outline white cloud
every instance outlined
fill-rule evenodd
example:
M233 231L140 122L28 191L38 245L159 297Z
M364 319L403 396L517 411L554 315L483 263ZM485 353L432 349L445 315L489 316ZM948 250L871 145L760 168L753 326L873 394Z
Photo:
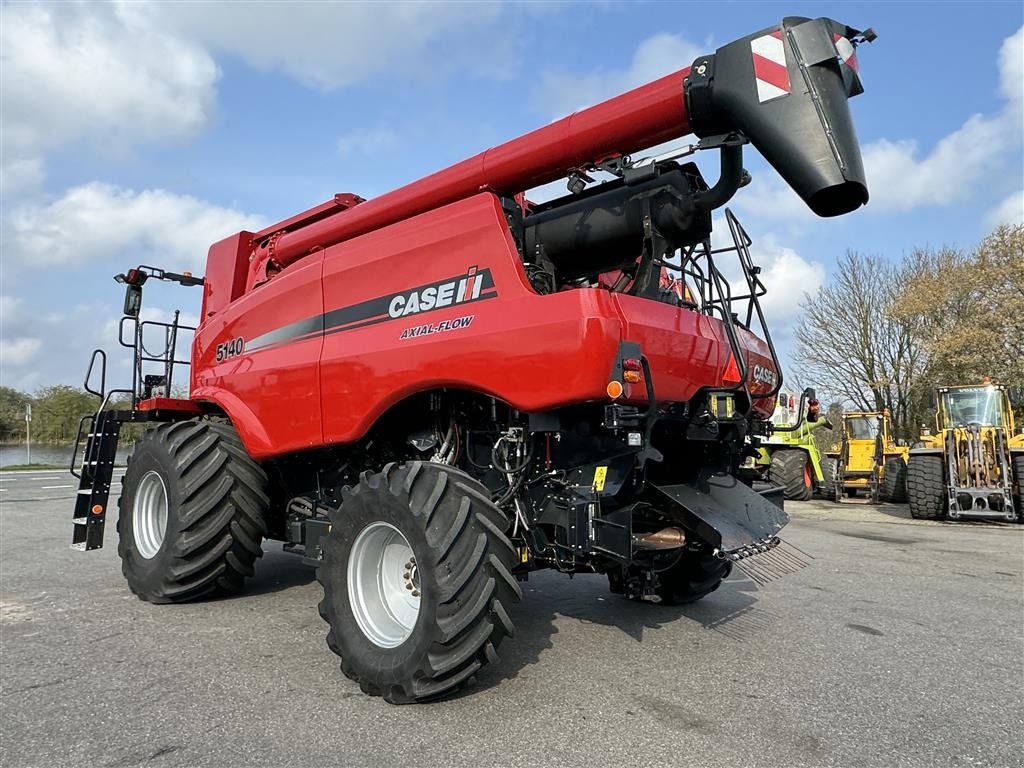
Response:
M772 338L781 356L785 356L792 343L793 330L800 313L799 306L808 295L815 296L826 280L826 269L821 262L806 259L794 249L783 244L784 239L775 232L754 236L750 251L753 264L761 268L760 277L767 293L759 300ZM728 280L734 294L746 293L745 281L741 271L738 257L731 253L723 253L715 257L716 266ZM724 216L714 216L713 222L712 246L717 249L734 245ZM760 333L755 321L754 332Z
M162 26L219 51L236 55L261 71L281 70L309 86L327 89L348 86L382 74L397 74L431 78L459 68L500 76L517 52L517 36L507 30L509 8L499 3L294 3L272 2L242 4L230 2L162 3L154 8Z
M219 3L123 2L119 3L7 3L0 6L0 74L3 98L3 189L7 195L34 189L42 182L46 153L81 142L96 150L115 155L145 143L190 140L210 124L216 111L216 87L221 74L213 54L229 53L264 71L282 71L309 86L328 89L348 86L382 75L435 79L457 70L505 78L519 56L520 38L515 32L517 15L534 12L498 3Z
M46 205L24 205L12 211L5 225L3 247L8 268L17 263L39 266L67 265L76 266L109 261L122 255L134 262L156 259L161 266L176 271L191 269L202 274L210 244L234 232L262 228L264 220L234 209L212 205L196 198L160 190L132 191L101 183L92 183L70 189L60 198Z
M41 4L13 3L2 6L3 22L0 37L4 123L3 140L5 157L13 161L3 171L14 175L14 181L38 181L42 171L40 154L81 139L107 152L117 152L141 142L173 140L192 137L204 127L213 115L218 68L210 55L197 43L167 34L151 21L150 6L131 4Z
M642 41L636 50L629 67L621 70L599 70L584 74L576 74L565 72L549 72L543 75L536 99L538 107L554 116L560 117L584 107L592 105L630 89L689 66L697 57L712 50L711 45L698 45L672 34L660 33Z
M337 144L338 153L343 157L347 157L359 155L374 155L394 148L399 142L399 136L393 129L385 125L380 125L374 128L353 130L338 137Z
M960 128L943 138L926 154L922 154L915 142L907 140L892 141L883 139L864 147L864 161L874 210L903 211L925 205L942 206L972 197L980 184L1005 173L1008 157L1018 155L1024 129L1022 78L1024 70L1024 26L1003 42L999 52L1000 93L1005 100L1004 108L995 115L971 115Z
M0 193L4 198L27 191L35 190L42 182L45 175L45 165L41 157L24 157L13 159L4 157L0 172Z
M7 295L0 295L0 378L4 379L0 384L6 385L11 367L15 367L23 365L32 359L43 343L35 334L38 329L25 321L24 302L19 298Z
M864 148L864 160L873 208L887 212L908 210L921 206L942 206L971 197L978 183L1005 164L1007 150L1013 145L1012 128L1002 116L991 118L974 114L962 127L940 140L930 152L922 157L916 142L908 140L892 141L881 139Z
M1003 224L1011 225L1024 225L1024 189L1010 195L999 204L986 218L986 223L991 229Z
M0 362L3 366L14 365L22 365L29 361L36 353L42 344L41 340L37 338L20 337L15 339L0 338Z

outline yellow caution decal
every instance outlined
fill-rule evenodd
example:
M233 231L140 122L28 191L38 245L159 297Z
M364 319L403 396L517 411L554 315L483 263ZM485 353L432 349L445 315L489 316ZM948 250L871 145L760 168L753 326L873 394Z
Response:
M604 490L607 473L607 466L598 466L595 470L593 485L594 490L599 492Z

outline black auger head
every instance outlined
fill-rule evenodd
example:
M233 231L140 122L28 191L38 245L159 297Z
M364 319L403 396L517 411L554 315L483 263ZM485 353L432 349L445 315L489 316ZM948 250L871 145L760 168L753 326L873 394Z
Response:
M860 31L826 18L787 17L780 23L718 49L715 54L695 60L685 86L687 106L694 132L702 137L739 131L752 143L817 215L835 216L850 212L869 200L860 151L847 101L862 92L855 45L876 39L873 30Z

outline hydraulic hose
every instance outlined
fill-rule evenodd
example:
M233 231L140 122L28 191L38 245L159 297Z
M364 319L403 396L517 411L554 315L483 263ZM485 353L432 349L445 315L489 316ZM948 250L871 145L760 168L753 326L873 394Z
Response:
M724 205L731 199L742 183L744 174L742 144L734 144L721 147L720 152L721 171L719 180L713 187L695 196L695 203L697 207L705 211L711 211Z

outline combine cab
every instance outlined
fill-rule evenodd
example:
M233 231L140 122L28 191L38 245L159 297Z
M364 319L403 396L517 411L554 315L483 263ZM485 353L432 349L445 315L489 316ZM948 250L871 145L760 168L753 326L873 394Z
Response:
M850 412L843 415L841 446L839 451L828 453L831 474L835 479L834 499L839 502L857 496L871 503L886 502L903 503L907 501L906 486L908 448L898 445L893 439L890 415L886 412Z
M987 383L979 386L942 387L935 392L936 434L922 434L920 443L910 451L908 470L908 492L912 517L925 519L985 518L1022 522L1022 487L1024 483L1024 435L1015 435L1013 413L1010 406L1010 389Z
M171 603L237 591L256 566L264 539L274 539L318 569L328 644L365 692L396 702L425 701L455 690L496 658L496 648L514 632L511 609L531 571L606 574L611 591L649 602L690 602L710 595L737 565L759 580L800 566L802 560L778 538L788 520L777 492L759 493L737 478L746 450L765 436L783 379L759 303L764 291L744 230L727 210L731 247L711 249L712 216L744 184L743 147L753 145L818 215L835 217L865 204L868 194L846 99L861 92L853 48L874 36L825 19L787 18L658 80L539 129L372 200L346 193L258 232L241 232L211 246L204 280L145 268L128 272L124 326L137 328L143 283L160 277L203 286L201 319L192 341L188 398L169 398L179 325L168 323L163 356L134 336L136 375L128 411L100 410L90 423L75 521L75 546L88 551L102 546L111 462L121 423L148 422L121 484L118 550L130 589L145 601ZM539 206L527 200L523 191L567 176L568 195ZM707 149L720 154L721 178L708 184L688 156ZM693 132L700 141L656 158L632 155Z

